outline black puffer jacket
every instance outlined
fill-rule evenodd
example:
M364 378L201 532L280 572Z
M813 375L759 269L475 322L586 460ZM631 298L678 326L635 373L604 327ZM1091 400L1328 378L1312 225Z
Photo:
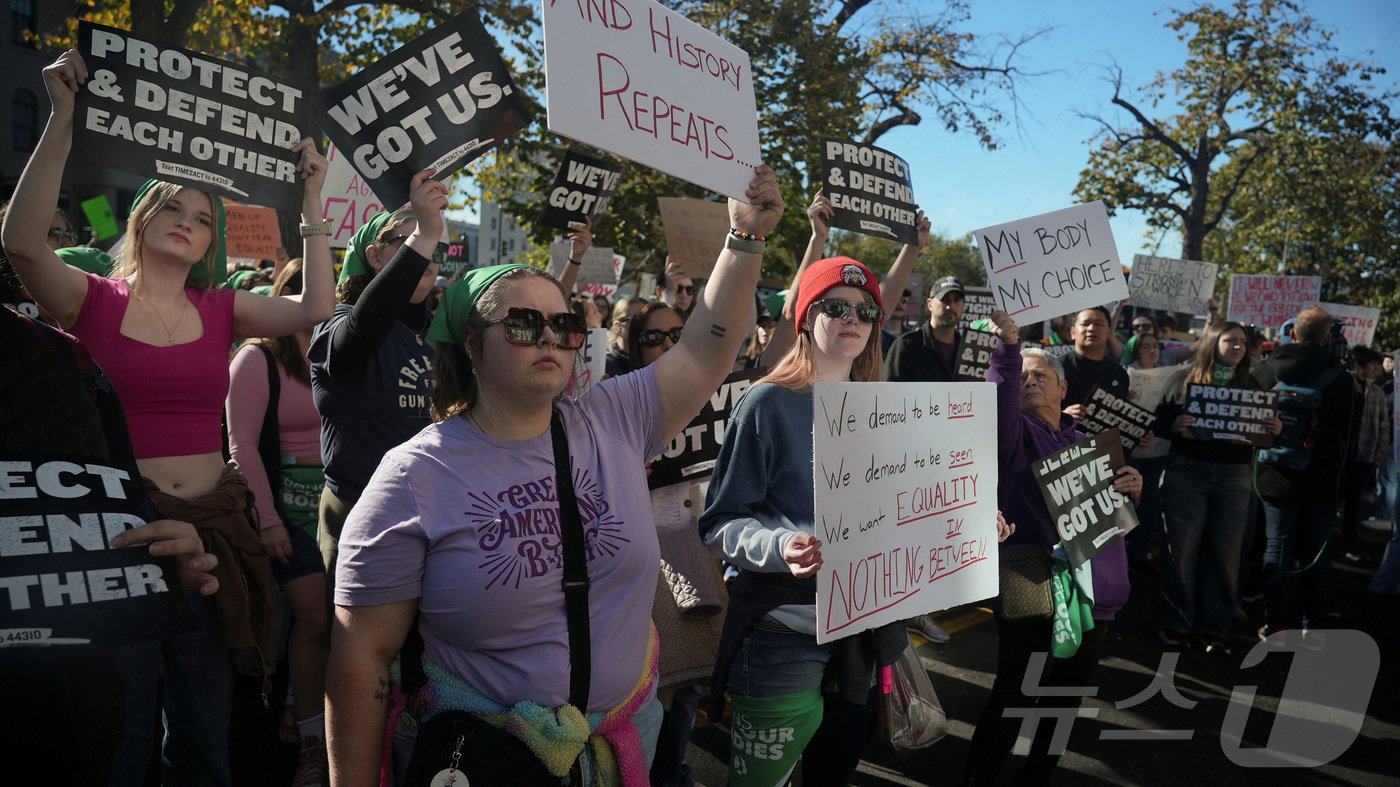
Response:
M1323 390L1309 467L1302 470L1280 470L1260 464L1260 491L1268 498L1296 501L1330 502L1340 499L1349 446L1356 438L1361 413L1353 407L1352 376L1342 371ZM1276 382L1305 387L1313 386L1325 371L1336 364L1327 349L1319 345L1294 343L1282 346L1256 368L1254 376L1265 389L1273 388ZM1281 480L1286 481L1286 486L1276 485Z

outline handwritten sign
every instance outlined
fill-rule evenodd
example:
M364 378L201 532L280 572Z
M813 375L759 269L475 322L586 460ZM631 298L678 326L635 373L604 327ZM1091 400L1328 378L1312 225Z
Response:
M327 91L316 107L321 126L385 205L401 206L409 201L409 185L413 175L429 166L437 171L433 177L441 181L527 126L532 119L493 40L473 10L457 14Z
M1166 258L1136 254L1128 283L1131 303L1136 306L1174 312L1182 312L1194 315L1205 313L1212 294L1219 265L1212 263Z
M1133 403L1155 415L1156 409L1166 394L1168 380L1180 369L1169 367L1160 367L1152 369L1128 369L1129 381L1129 396ZM1132 453L1133 458L1146 459L1166 456L1170 450L1170 440L1168 435L1157 434L1147 448L1135 448Z
M1323 302L1318 304L1336 321L1340 323L1348 345L1363 345L1370 346L1374 340L1374 336L1381 312L1377 308L1344 304Z
M1089 435L1096 435L1114 429L1118 431L1125 451L1132 451L1153 427L1155 420L1154 413L1095 385L1085 405L1084 416L1079 425L1082 431Z
M674 437L659 459L651 464L648 479L649 488L655 489L684 481L701 480L710 476L723 440L723 435L733 409L754 382L765 374L766 370L749 369L730 374L683 431Z
M990 319L991 314L998 309L996 300L993 296L990 288L972 287L965 289L965 309L959 325L960 330L966 330L970 328L971 323L979 319Z
M1316 276L1285 276L1232 274L1230 278L1230 292L1227 312L1230 320L1249 325L1276 327L1295 317L1304 309L1317 304L1320 298L1322 279Z
M77 94L72 145L85 176L104 183L117 179L104 173L125 172L188 185L200 189L215 189L248 202L287 209L300 207L303 189L290 148L310 129L310 103L304 88L236 64L156 42L124 30L97 25L79 21L79 49L90 75Z
M997 594L996 488L997 484L995 388L990 383L818 383L813 387L815 534L822 542L823 565L817 583L818 642L827 642L891 622Z
M992 354L1001 341L998 337L988 332L977 330L968 330L963 333L953 381L965 381L980 382L984 381L991 362Z
M1269 390L1256 390L1194 384L1188 384L1184 412L1197 418L1188 433L1193 439L1218 441L1267 448L1273 445L1274 437L1269 431L1266 421L1276 417L1277 392Z
M269 208L225 203L227 223L227 253L231 256L258 259L277 259L282 246L276 210Z
M553 132L606 150L727 196L747 202L746 189L761 158L753 77L746 52L653 0L607 0L603 2L545 2L543 8L548 128Z
M1112 487L1114 472L1125 464L1120 437L1113 429L1067 447L1058 453L1032 463L1032 470L1040 486L1046 504L1071 564L1077 567L1089 559L1106 545L1135 527L1138 522L1131 500Z
M684 266L686 275L695 278L708 278L723 247L730 225L727 204L695 199L658 197L658 204L666 237L670 261L678 262Z
M562 229L570 229L569 222L595 221L604 212L619 187L625 168L611 166L606 162L571 151L567 151L546 199L546 205L537 221L540 225Z
M589 329L587 340L575 356L574 378L571 382L572 388L567 393L571 396L580 396L604 377L605 369L605 360L608 330L604 328Z
M598 282L616 285L621 279L622 271L625 265L625 256L616 254L612 248L591 246L584 253L577 279L582 282ZM550 257L549 272L559 279L566 269L571 251L571 243L565 239L557 239L549 245Z
M348 159L333 144L327 149L328 168L322 191L324 204L323 218L331 223L330 245L334 248L345 248L356 231L377 213L385 210L369 183L356 172Z
M825 190L834 210L832 226L843 229L910 244L917 243L917 206L914 200L908 163L899 156L875 146L825 137L822 142L822 177Z
M1023 325L1123 298L1129 295L1103 202L1096 201L975 231L974 235L996 304Z

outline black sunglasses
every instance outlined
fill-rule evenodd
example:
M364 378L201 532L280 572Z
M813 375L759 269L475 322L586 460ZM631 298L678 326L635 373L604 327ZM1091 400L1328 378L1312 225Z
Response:
M880 307L872 303L853 304L841 299L824 299L814 302L813 306L820 309L821 313L832 319L847 319L853 311L859 322L869 324L878 323L882 318L882 311Z
M678 327L667 331L663 331L659 329L648 329L641 332L637 340L644 346L653 347L661 346L668 337L673 343L677 343L681 340L683 328Z
M75 230L54 228L49 230L48 235L61 243L73 244L77 242L79 237L78 233Z
M448 244L439 242L435 247L431 257L432 262L438 263L440 265L445 262L449 248ZM380 243L381 246L386 247L395 243L403 243L411 236L400 234L383 239Z
M1132 325L1133 332L1140 333L1150 331L1154 329L1153 323L1144 323L1138 324L1136 323Z
M505 338L509 343L520 346L533 346L539 342L546 325L553 331L558 347L569 350L579 349L585 342L588 330L585 318L570 312L561 312L547 318L538 310L521 307L510 307L503 318L486 322L487 327L499 324L505 326Z
M695 290L695 285L682 285L678 284L676 287L676 291L678 294L683 293L690 294L694 294Z

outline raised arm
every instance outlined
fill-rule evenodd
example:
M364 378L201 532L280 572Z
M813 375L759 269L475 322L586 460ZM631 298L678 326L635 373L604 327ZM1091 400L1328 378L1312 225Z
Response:
M326 723L331 783L341 787L375 787L379 785L380 763L389 692L389 662L399 651L417 614L417 598L384 605L356 607L336 606L326 684Z
M582 266L583 256L591 244L591 220L586 218L584 222L569 222L574 231L567 237L570 242L570 249L567 261L560 279L560 285L566 295L572 292L576 285L578 273Z
M661 438L667 443L686 426L731 370L747 325L754 319L752 294L756 288L762 259L761 251L743 251L726 247L720 254L710 279L697 300L679 344L655 363L662 408ZM776 226L785 207L771 167L759 166L747 192L751 205L730 198L729 211L732 228L765 239ZM756 242L736 241L737 246Z
M993 353L986 380L997 385L998 441L998 459L1003 462L1019 447L1022 437L1023 424L1020 415L1020 395L1022 360L1019 344L1019 332L1016 323L1006 312L999 310L991 314L992 331L1001 341Z
M809 265L823 256L830 229L830 224L834 211L823 191L819 190L806 211L812 231L806 250L789 286L788 295L768 341L759 359L759 367L772 368L794 344L797 336L795 306L799 281Z
M903 245L893 264L881 283L881 296L885 311L885 320L890 319L907 286L919 257L929 240L931 221L918 209L916 221L917 240L915 245L907 244Z

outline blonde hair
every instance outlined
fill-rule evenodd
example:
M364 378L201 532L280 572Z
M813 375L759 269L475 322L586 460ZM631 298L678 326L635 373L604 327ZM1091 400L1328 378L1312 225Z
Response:
M815 346L809 329L799 328L796 342L768 374L758 381L772 383L791 390L803 390L811 386L816 374ZM882 354L881 323L872 324L865 349L853 360L849 380L858 382L879 381L883 379L884 368ZM867 291L864 295L866 303L875 303ZM807 315L799 315L798 319L805 321Z
M205 195L210 201L211 219L213 223L210 243L198 265L205 266L207 275L194 281L187 280L186 285L197 289L208 289L215 280L215 268L220 242L219 236L221 231L214 202L218 197L202 190L167 182L157 182L133 208L128 220L126 238L116 256L109 278L126 279L138 274L142 265L142 249L143 233L156 215L167 206L179 191L186 190Z

